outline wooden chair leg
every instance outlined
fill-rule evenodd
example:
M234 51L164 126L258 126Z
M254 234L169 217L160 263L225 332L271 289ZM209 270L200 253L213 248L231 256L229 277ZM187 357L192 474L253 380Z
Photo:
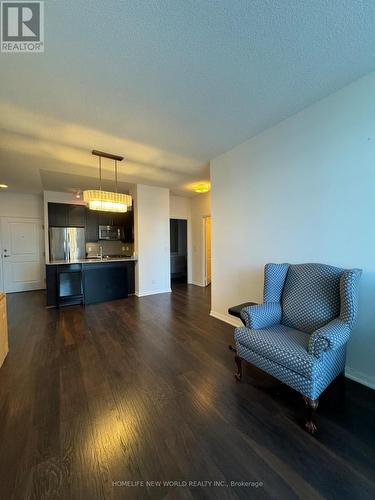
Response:
M317 427L315 423L315 414L318 407L319 402L319 398L314 400L305 396L303 396L304 401L308 409L308 414L307 419L305 425L306 430L311 434L315 433L317 429Z
M234 375L237 381L241 381L242 377L242 360L236 353L235 357L235 361L237 366L237 373Z

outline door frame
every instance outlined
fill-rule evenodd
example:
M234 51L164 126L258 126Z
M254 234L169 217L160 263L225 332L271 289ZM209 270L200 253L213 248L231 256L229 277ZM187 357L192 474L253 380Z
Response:
M8 216L0 216L0 291L4 291L5 293L16 293L18 292L5 292L4 272L4 253L3 240L4 236L2 233L2 223L3 219L17 219L25 221L34 221L39 223L39 250L41 266L41 278L42 288L40 289L45 289L46 280L45 275L45 261L44 238L44 222L43 218L39 217L23 217L7 215Z
M202 236L203 240L202 245L203 253L202 264L203 286L207 287L212 281L212 218L213 217L209 214L202 216ZM211 281L209 282L208 283L207 274L207 258L206 235L206 222L209 217L211 221Z
M0 217L0 291L3 291L4 293L4 277L3 260L4 262L3 253L3 245L2 238L3 240L2 229L2 217Z

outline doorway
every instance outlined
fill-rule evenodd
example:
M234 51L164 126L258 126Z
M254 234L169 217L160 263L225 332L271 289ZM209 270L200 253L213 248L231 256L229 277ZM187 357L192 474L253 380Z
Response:
M0 285L5 292L16 292L40 289L44 288L43 256L42 251L43 232L42 231L42 221L38 219L11 217L0 217L1 239L1 262L2 278Z
M171 280L171 284L182 283L187 283L188 270L187 265L187 220L183 219L170 219L170 258Z
M203 216L203 221L204 255L204 283L207 287L211 282L211 216Z

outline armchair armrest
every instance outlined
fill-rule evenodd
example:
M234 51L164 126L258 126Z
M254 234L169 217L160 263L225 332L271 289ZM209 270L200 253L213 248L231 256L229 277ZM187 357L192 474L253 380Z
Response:
M308 352L314 356L319 357L323 351L324 352L338 348L345 344L349 338L351 329L348 324L339 318L336 318L311 334L308 347Z
M241 316L247 328L255 329L259 329L264 328L275 325L280 323L281 319L282 311L280 302L266 302L266 303L249 306L246 307L241 310Z

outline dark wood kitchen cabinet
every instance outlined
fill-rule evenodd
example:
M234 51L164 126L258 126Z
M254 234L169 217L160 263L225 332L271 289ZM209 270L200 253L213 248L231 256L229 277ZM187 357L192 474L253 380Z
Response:
M125 217L126 213L108 212L99 212L99 225L110 226L122 226L124 225Z
M70 264L51 265L46 266L47 303L48 306L57 306L57 307L65 305L81 304L84 302L83 291L82 268L82 264Z
M86 207L82 205L68 205L68 226L71 227L85 227L86 217Z
M99 237L99 212L97 211L86 208L86 242L97 242Z
M81 205L68 204L62 203L48 203L48 213L49 227L85 227L85 223L86 215L85 206Z
M122 215L124 215L123 223L124 229L124 239L125 243L133 243L134 241L134 213L133 211L129 211Z
M48 203L48 215L49 227L67 227L67 207L65 204L55 203Z
M132 260L124 260L122 261L90 262L63 264L52 264L46 265L47 306L54 307L77 304L89 304L125 298L130 294L133 294L135 290L135 266L136 262Z
M127 263L117 262L111 263L103 263L83 265L84 271L84 289L85 303L90 304L109 301L127 297L129 292L128 287L128 267Z

